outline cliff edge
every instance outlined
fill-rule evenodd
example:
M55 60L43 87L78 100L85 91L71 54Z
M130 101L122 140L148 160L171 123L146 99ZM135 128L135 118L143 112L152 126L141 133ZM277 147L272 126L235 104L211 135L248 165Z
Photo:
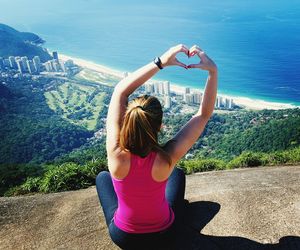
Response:
M187 176L186 198L189 202L186 213L186 227L178 244L178 249L296 249L300 249L300 166L283 166L232 170L201 173ZM95 187L83 190L42 195L25 196L21 197L0 198L0 249L117 249L109 238L102 211L99 205Z

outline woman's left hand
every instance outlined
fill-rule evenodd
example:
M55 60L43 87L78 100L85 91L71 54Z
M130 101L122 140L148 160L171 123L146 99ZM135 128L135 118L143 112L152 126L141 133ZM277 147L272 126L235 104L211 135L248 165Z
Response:
M172 47L167 51L160 57L162 63L162 67L173 66L175 65L186 68L187 70L187 65L179 61L176 57L177 54L181 52L185 53L188 57L189 55L189 50L185 45L181 44L180 44L173 47Z

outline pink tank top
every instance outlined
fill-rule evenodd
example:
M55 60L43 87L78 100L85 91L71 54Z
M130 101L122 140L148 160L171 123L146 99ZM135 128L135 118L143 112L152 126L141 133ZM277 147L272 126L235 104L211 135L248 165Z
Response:
M158 182L153 179L151 172L155 157L157 153L152 151L144 158L131 153L131 161L129 173L124 179L120 180L112 177L113 185L118 198L118 207L114 215L114 222L117 227L126 232L131 233L148 233L161 231L171 226L174 220L174 214L165 197L165 192L167 181Z

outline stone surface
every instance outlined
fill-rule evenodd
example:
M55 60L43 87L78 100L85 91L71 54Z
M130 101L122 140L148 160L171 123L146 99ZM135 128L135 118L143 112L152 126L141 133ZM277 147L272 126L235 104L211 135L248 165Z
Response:
M300 166L269 167L201 173L187 176L186 198L189 202L186 211L186 225L177 245L179 249L291 249L295 250L300 249ZM95 186L84 190L51 194L6 198L0 197L0 249L118 249L110 240L96 193Z

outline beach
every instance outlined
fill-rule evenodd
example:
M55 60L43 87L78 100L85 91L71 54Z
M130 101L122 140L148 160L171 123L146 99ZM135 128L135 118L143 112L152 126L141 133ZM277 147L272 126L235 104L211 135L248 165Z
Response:
M219 97L233 99L234 104L239 106L248 110L257 110L270 109L274 110L283 109L296 108L300 106L298 106L286 103L274 102L267 101L259 99L254 99L244 96L234 96L218 94ZM79 58L68 56L69 55L60 54L59 56L61 61L73 60L74 63L79 66L99 73L110 75L122 79L127 72L123 72L115 69L86 60ZM172 84L170 81L170 88L171 92L174 92L180 94L184 94L185 87L180 85ZM191 87L191 92L197 91ZM150 81L154 82L157 80L152 80ZM199 90L202 92L204 90Z

